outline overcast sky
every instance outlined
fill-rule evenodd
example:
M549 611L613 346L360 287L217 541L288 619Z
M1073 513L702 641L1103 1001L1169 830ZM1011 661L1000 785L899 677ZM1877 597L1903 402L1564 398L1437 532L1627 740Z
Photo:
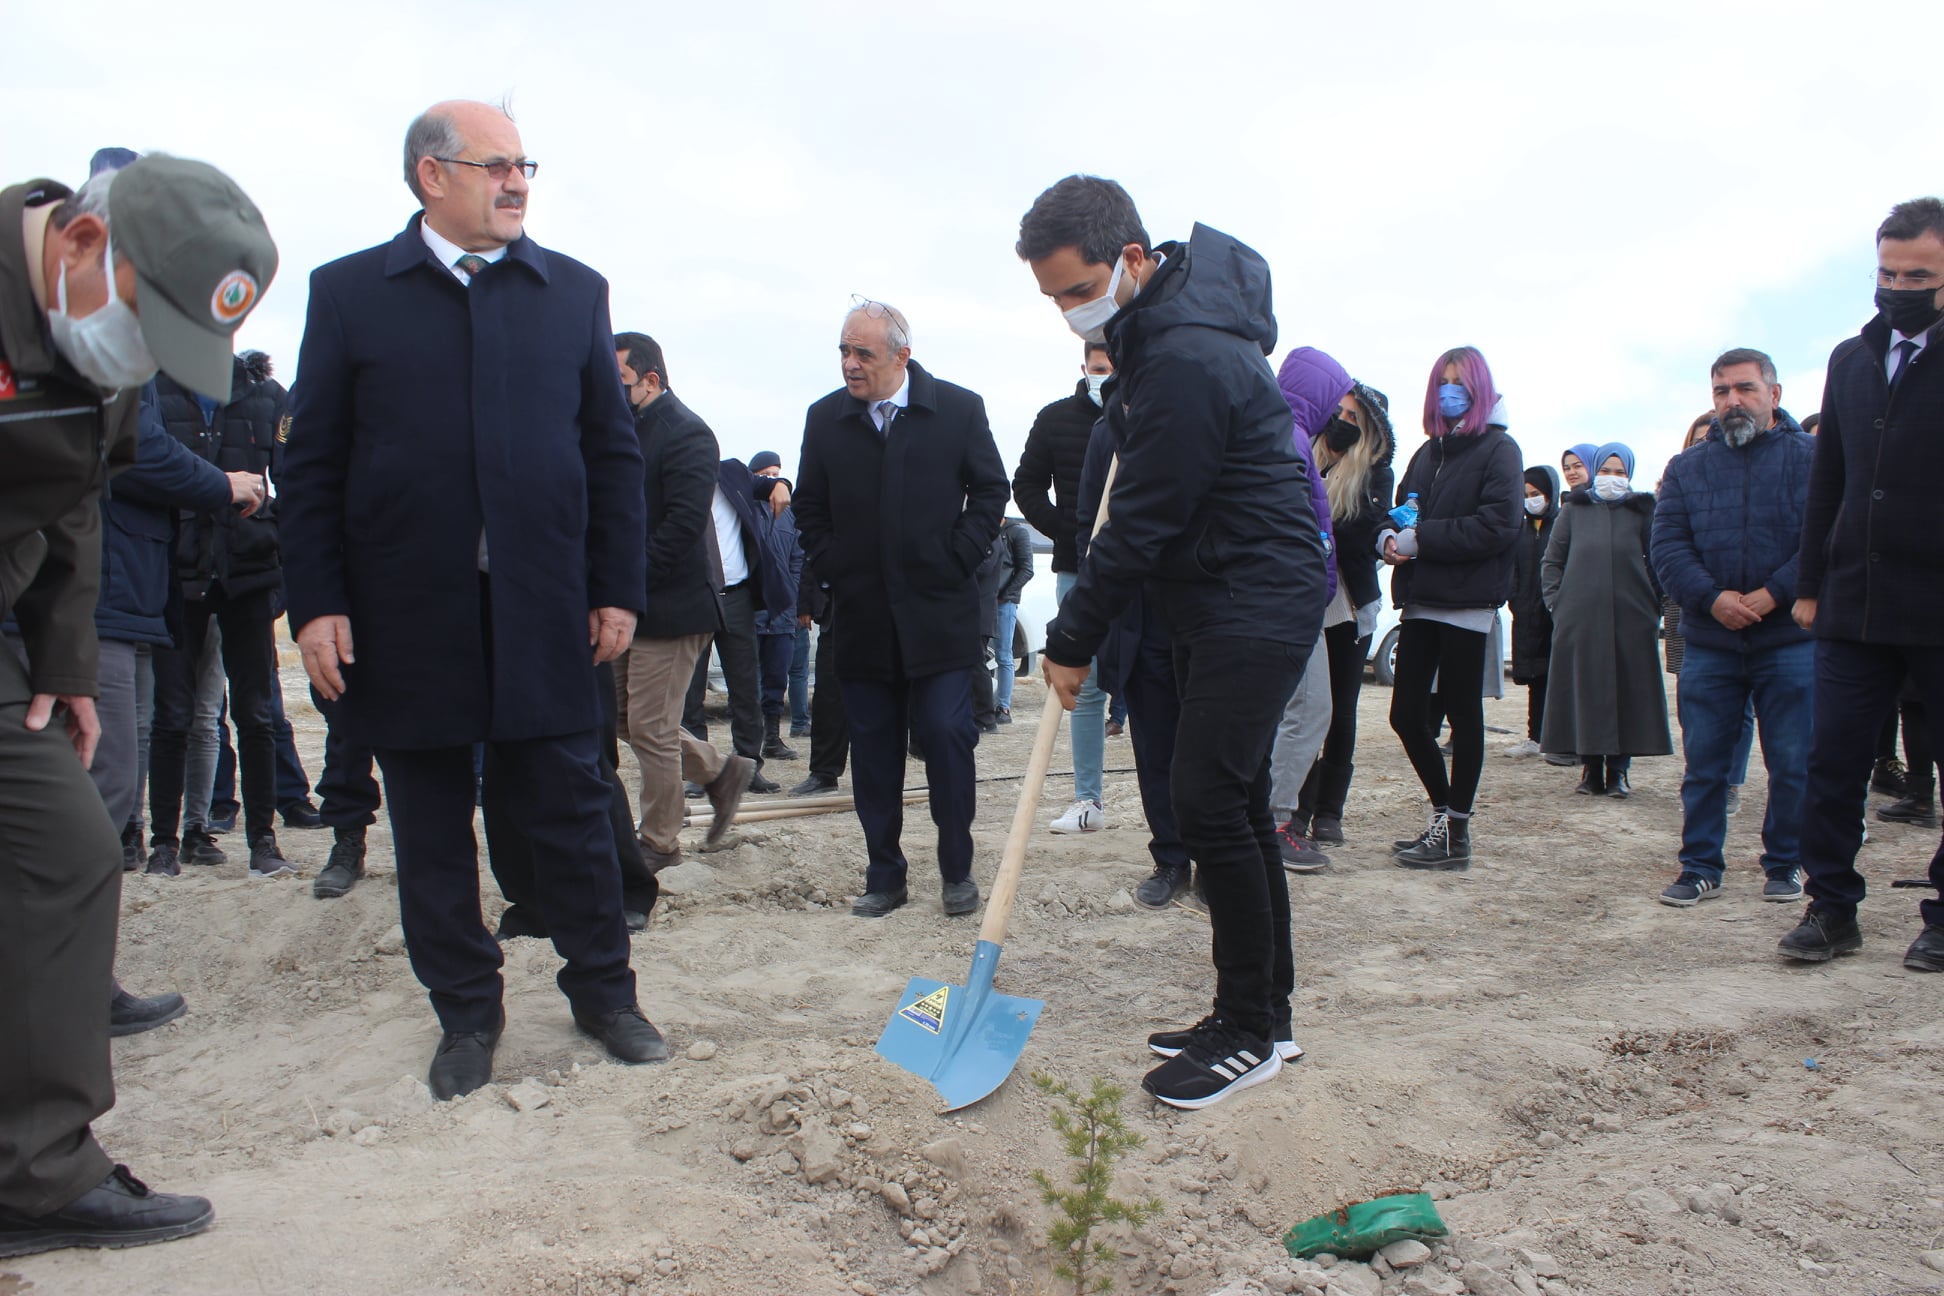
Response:
M913 321L914 355L936 374L981 392L1010 470L1035 412L1077 380L1080 346L1012 253L1019 217L1042 188L1076 170L1125 183L1156 240L1183 236L1197 219L1255 246L1272 265L1282 350L1313 344L1391 396L1408 454L1431 361L1448 346L1477 344L1489 359L1529 462L1552 461L1571 442L1629 441L1649 486L1691 417L1708 406L1708 362L1731 345L1770 350L1798 417L1817 408L1827 352L1872 314L1873 229L1893 201L1944 190L1937 67L1944 54L1944 5L1873 11L1797 2L1365 4L797 4L369 3L222 5L179 2L15 6L0 100L10 182L44 174L78 184L91 150L106 143L204 158L231 172L262 206L283 255L280 275L242 334L294 377L311 268L394 236L414 210L399 161L405 124L435 99L511 95L528 154L540 162L526 228L543 245L585 260L612 280L615 327L648 331L665 345L674 389L714 426L727 456L774 448L793 469L806 405L839 385L836 333L852 292L899 304Z

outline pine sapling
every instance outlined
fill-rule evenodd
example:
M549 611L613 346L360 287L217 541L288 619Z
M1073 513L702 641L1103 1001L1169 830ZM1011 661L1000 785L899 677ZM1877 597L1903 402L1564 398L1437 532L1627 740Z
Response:
M1059 1209L1049 1229L1048 1244L1055 1255L1054 1276L1072 1282L1075 1296L1089 1296L1113 1289L1111 1268L1119 1253L1109 1242L1093 1238L1095 1227L1121 1221L1138 1228L1165 1208L1158 1198L1126 1203L1109 1194L1115 1163L1145 1139L1127 1127L1119 1109L1126 1091L1095 1077L1086 1096L1044 1072L1032 1076L1036 1087L1067 1105L1052 1108L1051 1121L1072 1160L1072 1190L1061 1190L1043 1170L1033 1172L1044 1202Z

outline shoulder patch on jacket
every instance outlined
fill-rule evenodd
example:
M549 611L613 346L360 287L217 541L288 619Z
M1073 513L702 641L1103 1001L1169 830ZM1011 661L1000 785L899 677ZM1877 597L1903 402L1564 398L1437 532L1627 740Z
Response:
M286 413L280 420L275 435L276 441L280 444L287 444L290 429L292 422L292 416Z

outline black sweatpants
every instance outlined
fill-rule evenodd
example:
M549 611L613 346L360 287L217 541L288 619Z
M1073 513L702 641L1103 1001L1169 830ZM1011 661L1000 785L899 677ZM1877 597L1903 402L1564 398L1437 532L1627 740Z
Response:
M1432 805L1464 815L1471 814L1483 766L1484 730L1482 687L1487 635L1437 621L1417 618L1401 621L1390 720ZM1438 695L1452 730L1452 763L1449 774L1430 726L1434 679L1442 681Z

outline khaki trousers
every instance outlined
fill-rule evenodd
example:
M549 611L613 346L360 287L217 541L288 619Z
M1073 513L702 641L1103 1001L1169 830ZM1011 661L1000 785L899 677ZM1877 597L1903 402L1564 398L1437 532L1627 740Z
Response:
M683 781L707 785L722 771L726 758L712 746L683 730L680 723L687 690L698 660L707 652L712 636L701 634L671 638L636 638L626 655L626 737L639 765L641 776L639 837L651 849L665 854L677 852L684 808Z

